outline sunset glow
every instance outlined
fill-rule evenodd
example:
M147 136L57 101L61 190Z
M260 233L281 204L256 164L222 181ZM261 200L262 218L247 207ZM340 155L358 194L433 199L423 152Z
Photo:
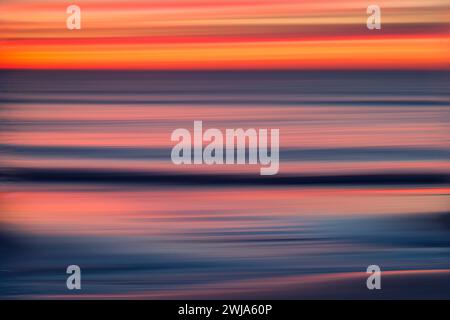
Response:
M67 30L65 23L67 18L66 7L74 2L50 0L38 2L16 0L0 3L0 18L2 25L0 32L0 68L63 69L175 69L179 70L206 69L440 69L450 67L449 1L439 0L427 1L425 8L422 1L377 1L382 8L383 29L373 31L366 28L366 2L357 0L333 1L328 0L310 1L257 1L235 0L228 1L206 0L136 1L124 2L116 1L82 0L75 2L81 9L82 30Z

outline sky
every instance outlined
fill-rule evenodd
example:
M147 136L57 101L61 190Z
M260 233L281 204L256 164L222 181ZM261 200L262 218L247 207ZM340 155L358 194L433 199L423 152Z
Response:
M395 0L375 1L381 8L382 30L368 30L366 26L368 1L356 0L276 0L157 0L151 1L137 0L125 1L83 0L71 1L49 0L8 0L0 2L0 69L109 69L146 70L301 69L450 69L450 0ZM77 4L81 9L81 30L68 30L66 26L67 6Z

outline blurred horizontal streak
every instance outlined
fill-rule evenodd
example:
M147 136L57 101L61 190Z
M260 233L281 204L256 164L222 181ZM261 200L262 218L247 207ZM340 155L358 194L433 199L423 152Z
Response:
M450 182L450 175L438 174L396 174L321 176L272 176L268 177L249 175L235 175L229 174L225 175L177 174L158 172L153 173L147 172L92 170L78 170L38 169L25 168L19 169L3 170L0 176L4 181L19 182L50 183L64 183L127 184L159 185L200 186L208 185L213 186L228 186L232 187L262 185L393 185L416 184L444 184Z
M209 106L213 104L221 105L225 106L239 104L247 104L250 106L272 106L276 104L282 106L297 106L303 104L320 107L335 106L376 106L381 105L402 106L406 106L410 107L427 105L431 107L440 106L448 106L449 101L441 99L426 99L422 100L416 99L398 100L400 99L390 100L384 100L380 99L374 100L363 100L359 99L330 101L330 100L317 101L305 100L287 100L279 99L270 100L259 98L238 100L234 96L231 101L230 98L215 98L208 100L200 98L198 100L190 98L185 98L181 97L173 100L169 99L141 99L133 101L124 98L106 100L105 98L101 99L94 99L90 100L85 97L67 98L63 100L56 97L43 98L35 97L31 96L23 98L6 97L2 99L1 103L27 104L25 103L53 105L54 104L58 105L63 104L86 104L93 105L97 104L120 105L124 104L151 105L161 106L166 105L170 107L181 102L188 104L200 106Z
M5 69L65 69L78 70L82 69L121 70L272 70L326 70L353 70L382 69L405 70L411 69L424 70L448 70L450 62L449 54L450 38L430 36L425 38L377 39L353 39L337 40L245 42L237 44L198 43L188 47L178 44L167 45L162 47L151 44L143 44L124 48L119 44L103 46L79 46L74 44L50 48L44 45L33 45L20 49L10 46L4 46L0 68Z
M308 149L296 149L280 148L280 160L285 161L353 161L366 161L381 160L385 161L406 160L416 159L417 160L427 160L450 159L450 150L444 149L422 148L399 148L367 147L353 148ZM11 156L18 156L38 158L65 158L70 157L74 159L109 159L122 160L120 159L155 161L156 160L165 160L170 161L171 149L157 148L97 147L80 147L46 146L6 145L0 143L0 150ZM249 150L245 149L248 155Z

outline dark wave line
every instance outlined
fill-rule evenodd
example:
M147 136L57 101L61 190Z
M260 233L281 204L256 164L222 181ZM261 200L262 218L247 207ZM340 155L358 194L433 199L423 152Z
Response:
M423 184L427 185L446 184L450 182L450 174L374 174L352 175L306 176L290 176L286 175L270 176L264 176L245 174L179 174L164 172L148 172L97 170L61 169L38 169L24 168L4 170L0 174L2 180L11 182L68 184L73 183L100 184L119 184L173 186L290 186L313 185L323 186L330 185L407 185Z
M406 148L400 147L396 148L384 147L358 147L352 148L344 147L342 148L303 149L285 148L281 148L280 153L280 159L287 161L328 161L332 160L339 161L351 160L366 161L371 161L380 159L387 160L408 160L412 159L431 160L450 159L450 150L431 148ZM8 144L0 144L0 150L6 153L19 156L23 156L49 158L55 158L110 159L151 160L170 160L171 148L150 148L128 147L92 147L48 146L27 146ZM246 151L248 154L248 147Z
M423 107L424 105L431 106L449 106L449 102L444 100L441 101L424 99L410 100L336 100L332 101L328 100L321 101L299 100L267 99L242 99L244 100L235 99L231 100L227 99L150 99L141 100L121 99L88 99L84 98L50 99L40 99L36 97L30 97L29 99L23 98L1 98L0 103L19 103L23 104L27 103L34 104L97 104L120 105L126 104L133 105L178 105L182 104L203 105L210 106L211 104L230 105L256 105L260 106L271 105L296 106L310 105L319 106L384 106L388 105L392 106Z

